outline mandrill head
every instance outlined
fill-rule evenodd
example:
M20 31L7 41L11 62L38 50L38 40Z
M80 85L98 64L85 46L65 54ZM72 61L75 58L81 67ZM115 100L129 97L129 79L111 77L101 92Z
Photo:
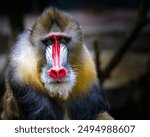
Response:
M49 8L41 15L30 30L30 41L35 49L37 53L38 59L38 65L40 69L40 76L41 80L44 84L44 87L51 96L56 96L54 95L60 96L64 98L67 98L75 85L77 80L77 66L81 63L76 63L78 62L82 62L81 56L82 56L84 49L84 47L82 43L82 34L81 29L78 23L70 16L63 12L53 8Z

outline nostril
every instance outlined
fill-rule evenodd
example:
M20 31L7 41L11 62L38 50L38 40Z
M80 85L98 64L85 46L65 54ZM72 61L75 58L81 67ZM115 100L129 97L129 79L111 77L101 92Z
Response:
M65 77L67 73L66 69L65 68L55 69L54 68L49 71L49 76L55 79L59 79L58 78L60 79Z
M64 78L65 77L67 73L66 69L62 68L58 71L58 77L60 78Z
M52 68L49 72L49 76L55 79L57 79L57 71L53 69Z

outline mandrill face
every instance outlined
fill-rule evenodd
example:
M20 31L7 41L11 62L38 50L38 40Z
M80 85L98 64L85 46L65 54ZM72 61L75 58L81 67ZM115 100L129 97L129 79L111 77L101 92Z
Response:
M43 43L47 46L45 51L46 65L43 67L41 77L42 80L45 84L46 89L50 92L54 94L64 95L67 97L72 88L75 84L76 75L74 70L73 70L69 64L68 59L68 49L69 41L72 39L68 37L62 34L63 35L58 35L54 33L55 34L51 34L43 40Z
M54 95L60 96L64 98L67 98L72 90L76 83L76 79L77 75L76 69L74 69L75 64L76 65L75 61L82 47L82 35L80 27L76 21L69 16L64 13L57 10L46 10L36 23L34 25L31 31L31 42L34 46L36 48L38 56L40 56L40 59L42 63L40 71L41 71L40 77L42 82L44 83L45 88L51 96L56 96Z

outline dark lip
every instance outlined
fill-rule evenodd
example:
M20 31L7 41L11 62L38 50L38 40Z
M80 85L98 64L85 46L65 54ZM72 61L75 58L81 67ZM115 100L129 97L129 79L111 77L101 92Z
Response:
M61 80L57 80L50 83L55 84L60 84L65 83L65 82Z
M65 83L61 81L60 81L56 81L53 83L58 84Z

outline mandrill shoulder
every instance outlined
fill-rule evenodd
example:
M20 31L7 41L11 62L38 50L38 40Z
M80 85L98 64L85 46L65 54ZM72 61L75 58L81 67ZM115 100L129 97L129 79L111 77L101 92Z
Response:
M84 46L81 54L75 58L74 62L76 62L76 60L78 60L78 64L76 68L77 77L75 86L74 86L71 94L70 95L68 109L69 115L71 119L78 119L82 120L87 119L100 119L101 117L105 117L105 114L109 115L107 112L108 108L108 104L107 100L104 95L101 87L98 82L97 77L95 65L93 60L86 47Z
M38 54L33 46L30 41L30 36L29 32L25 31L23 33L19 35L18 39L13 48L11 52L10 57L9 70L13 71L14 74L13 79L17 80L22 83L29 84L27 85L31 85L34 87L38 89L42 89L43 87L42 83L40 79L40 71L39 67L40 61L40 57L37 56L37 54ZM9 78L9 73L8 76Z
M68 107L68 111L69 113L70 119L81 120L92 120L96 119L99 115L105 112L107 113L108 107L107 101L104 95L103 94L101 87L97 84L99 83L93 83L92 85L87 87L87 91L83 93L80 93L80 95L73 96L69 101Z

